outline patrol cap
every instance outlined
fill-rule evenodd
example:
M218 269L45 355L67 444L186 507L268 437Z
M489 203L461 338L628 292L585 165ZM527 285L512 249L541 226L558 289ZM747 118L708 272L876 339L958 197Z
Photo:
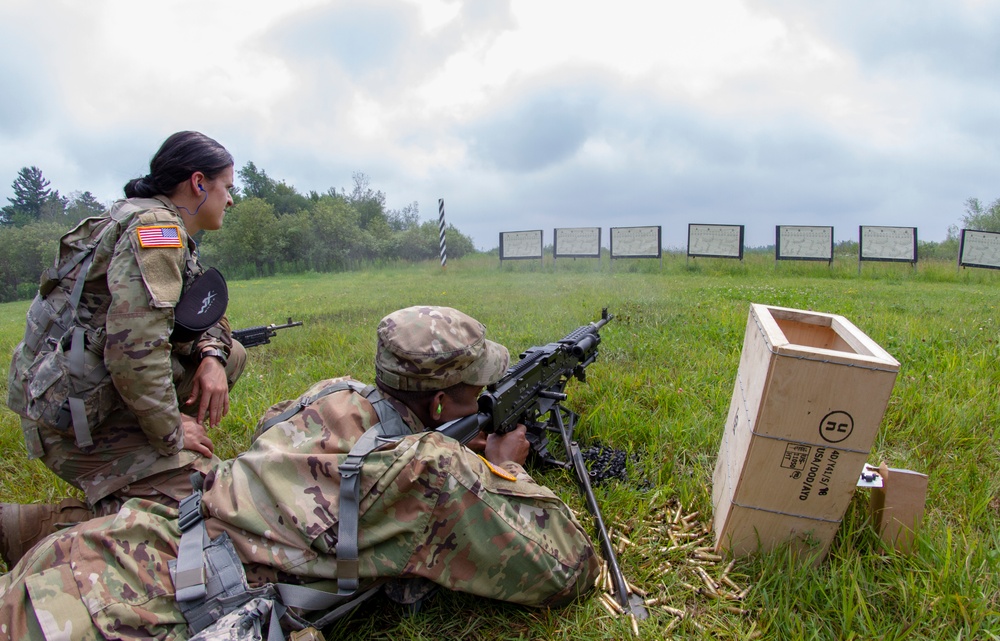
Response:
M196 340L202 333L219 322L226 310L228 303L228 290L226 282L221 273L214 268L209 268L196 278L182 295L174 310L174 329L171 339L182 343Z
M377 330L376 373L378 381L390 388L405 391L430 391L444 389L460 383L483 387L499 380L508 369L509 352L503 345L485 339L486 331L482 323L453 308L432 306L415 306L396 311L382 319Z

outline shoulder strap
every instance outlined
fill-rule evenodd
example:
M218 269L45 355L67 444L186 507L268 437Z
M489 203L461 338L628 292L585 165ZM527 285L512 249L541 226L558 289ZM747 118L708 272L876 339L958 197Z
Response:
M116 225L116 221L110 219L108 223L98 234L95 239L73 257L58 273L59 280L65 277L78 262L80 269L69 298L68 307L71 311L74 325L67 363L71 393L67 400L71 420L77 446L83 448L93 445L85 403L81 397L83 393L92 388L93 381L88 380L85 374L84 352L86 339L85 328L78 322L79 305L96 249L110 229Z
M359 588L359 566L358 533L361 470L365 458L378 447L412 433L399 414L377 390L373 388L366 396L375 409L380 421L364 433L354 445L339 467L341 477L339 497L338 538L336 549L337 562L338 594L345 595L354 593Z
M178 520L182 534L179 544L174 576L175 598L176 602L186 602L204 598L207 593L203 551L208 547L209 541L201 510L202 490L196 489L193 493L180 502Z
M286 410L262 423L255 436L258 437L275 425L293 417L310 405L316 401L330 394L344 390L351 389L363 395L368 391L371 386L367 386L355 381L342 381L328 385L312 396L300 398L298 402L292 404Z

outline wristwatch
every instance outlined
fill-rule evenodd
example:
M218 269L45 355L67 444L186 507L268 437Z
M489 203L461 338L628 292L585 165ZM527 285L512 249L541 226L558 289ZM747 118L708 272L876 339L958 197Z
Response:
M214 357L218 359L225 368L227 364L228 359L224 351L218 348L207 348L201 351L199 360L203 360L208 357Z

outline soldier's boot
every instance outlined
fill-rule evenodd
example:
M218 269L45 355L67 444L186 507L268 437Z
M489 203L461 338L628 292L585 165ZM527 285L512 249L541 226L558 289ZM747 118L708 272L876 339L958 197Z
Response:
M0 503L0 556L10 569L42 538L64 527L87 520L95 516L93 512L84 502L71 498L67 498L55 504L32 504Z

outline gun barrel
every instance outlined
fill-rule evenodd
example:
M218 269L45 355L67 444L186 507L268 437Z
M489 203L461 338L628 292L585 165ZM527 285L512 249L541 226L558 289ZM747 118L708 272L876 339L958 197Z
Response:
M292 321L291 317L289 317L288 322L280 325L274 324L267 325L268 329L276 330L290 328L304 325L302 321Z
M302 321L293 321L290 316L287 323L279 325L274 323L264 326L256 326L242 329L232 330L231 334L233 339L239 342L245 347L253 347L270 343L270 339L276 335L277 330L304 325Z

